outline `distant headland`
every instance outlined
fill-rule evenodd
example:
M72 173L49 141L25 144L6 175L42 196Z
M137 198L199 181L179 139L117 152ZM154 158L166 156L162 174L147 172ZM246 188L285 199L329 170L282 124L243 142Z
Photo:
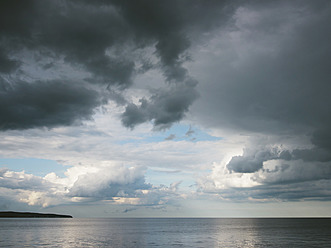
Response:
M69 215L56 214L52 214L46 213L48 214L41 213L23 212L5 211L0 211L0 218L73 218L73 217Z

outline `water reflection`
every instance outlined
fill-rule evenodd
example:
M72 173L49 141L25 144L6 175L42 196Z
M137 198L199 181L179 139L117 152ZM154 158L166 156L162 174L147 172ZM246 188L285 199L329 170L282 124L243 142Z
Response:
M331 247L331 219L203 219L0 219L0 247L126 247Z
M206 219L206 228L204 228L207 232L203 235L209 235L208 239L209 239L209 247L255 247L255 245L259 240L258 234L254 227L255 224L253 219Z

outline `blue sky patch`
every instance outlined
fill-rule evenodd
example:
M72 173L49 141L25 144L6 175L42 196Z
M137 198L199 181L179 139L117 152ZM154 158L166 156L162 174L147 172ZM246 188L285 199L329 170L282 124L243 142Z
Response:
M135 143L154 143L173 140L171 141L189 141L193 142L206 141L217 141L221 139L220 137L211 136L206 132L196 127L190 125L178 124L174 124L170 129L163 131L157 131L153 132L140 136L141 139L137 139L125 140L120 141L120 144Z
M53 172L57 174L58 176L62 177L66 176L64 174L68 167L60 164L53 160L42 159L34 158L24 158L20 159L8 158L0 158L0 168L6 168L12 171L19 172L24 170L26 174L33 174L37 176L41 176L42 177L49 173Z

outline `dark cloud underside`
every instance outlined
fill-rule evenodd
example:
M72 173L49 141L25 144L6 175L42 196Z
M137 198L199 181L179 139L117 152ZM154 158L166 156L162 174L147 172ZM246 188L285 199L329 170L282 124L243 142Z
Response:
M70 125L77 121L85 119L92 115L93 109L101 104L101 99L96 91L90 90L70 82L48 81L50 82L36 82L30 83L22 82L18 82L9 86L6 83L0 82L0 129L24 129L43 126L48 127L52 127L62 125Z
M234 156L227 166L229 170L242 173L251 173L260 170L265 162L271 160L298 160L316 162L329 162L331 157L330 135L331 131L331 78L329 70L331 63L331 34L330 30L331 16L331 6L330 1L295 1L291 2L281 1L269 1L265 2L256 1L240 5L228 26L219 37L219 46L214 49L223 56L214 55L210 50L210 58L213 63L208 63L203 75L209 75L206 86L199 86L202 101L197 106L196 113L205 125L218 128L220 127L238 132L261 135L261 139L248 145L242 156ZM294 147L290 149L283 148L276 152L267 147L284 144L289 138L304 136L310 137L312 147L304 149ZM269 136L280 137L273 140ZM306 144L295 144L299 147Z
M185 83L172 87L167 91L162 90L155 92L152 96L149 101L145 99L141 99L140 102L141 104L138 106L132 103L133 104L128 105L125 111L122 115L122 121L123 125L132 128L136 125L144 122L154 120L154 126L161 129L169 127L172 123L180 121L183 117L184 113L187 112L189 107L192 103L198 96L198 94L195 88L196 84L195 80L187 80Z
M133 51L154 45L159 61L157 65L165 76L165 80L177 84L180 89L187 85L188 71L183 67L183 63L187 58L183 55L190 46L190 33L194 30L207 30L220 24L225 12L226 1L212 1L208 2L194 1L43 1L34 0L20 1L1 1L0 12L0 72L2 77L9 78L17 72L26 73L21 67L22 63L19 59L21 52L27 50L35 54L39 53L39 61L43 61L46 55L56 61L63 57L64 62L89 72L91 76L83 80L98 87L107 87L111 94L113 88L121 90L131 87L135 75L142 72L136 69L137 60L141 59L129 51ZM78 100L73 100L74 104L80 109L79 114L72 113L70 118L64 114L52 121L47 116L53 116L55 112L68 112L77 108L59 109L67 105L68 101L60 105L61 96L52 104L52 96L48 102L49 109L56 109L47 114L47 108L43 111L29 111L19 117L14 117L17 111L25 112L22 102L29 102L29 99L23 100L27 95L21 93L23 83L27 91L33 92L40 85L45 89L48 83L31 84L22 82L14 86L11 93L3 92L3 94L20 95L19 102L14 108L3 106L2 111L8 115L8 121L1 124L2 129L11 128L23 128L43 126L53 126L54 122L60 125L69 125L76 119L89 118L97 100L91 104L82 102L81 108ZM155 124L169 126L174 122L181 120L195 98L191 96L173 96L167 95L171 90L164 88L164 92L156 94L149 101L149 107L144 109L145 116L137 117L137 111L132 111L133 105L129 103L121 121L127 126L132 127L140 123L153 119ZM176 98L179 107L169 107L171 99ZM41 68L48 69L53 67L52 63L44 63ZM121 96L117 95L113 100L119 100L121 104L126 103ZM191 87L188 91L190 95L195 90ZM32 114L32 121L27 119L29 114ZM160 102L155 98L159 96L163 97ZM14 92L17 87L20 92ZM150 67L146 65L144 71ZM50 87L54 88L54 82ZM67 98L68 94L62 97Z

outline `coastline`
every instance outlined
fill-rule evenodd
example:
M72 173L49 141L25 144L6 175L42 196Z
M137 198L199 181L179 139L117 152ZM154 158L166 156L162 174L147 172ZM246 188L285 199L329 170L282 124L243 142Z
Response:
M6 211L0 211L0 218L74 218L70 215L56 214L46 213L42 213L24 212Z

